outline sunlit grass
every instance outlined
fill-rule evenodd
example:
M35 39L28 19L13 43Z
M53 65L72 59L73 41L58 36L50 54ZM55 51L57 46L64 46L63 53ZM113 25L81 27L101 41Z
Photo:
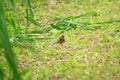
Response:
M69 3L64 2L59 4L55 6L47 5L43 5L41 6L42 3L36 2L31 4L33 5L34 17L42 26L43 27L34 25L35 21L31 20L34 22L30 23L28 21L28 26L26 20L22 17L26 17L26 14L24 12L24 7L26 6L21 6L21 8L17 8L21 10L21 19L19 16L19 18L16 28L17 28L15 33L14 29L10 27L8 27L9 31L10 34L9 34L13 49L16 54L18 64L19 64L18 68L21 73L24 80L90 80L97 80L95 79L102 80L119 80L120 78L120 56L120 31L119 27L120 23L102 24L94 27L93 25L87 27L79 25L77 25L75 30L70 29L72 30L62 32L54 29L48 33L44 34L33 35L33 37L44 38L49 37L52 39L40 40L25 40L27 35L31 36L29 35L33 34L32 31L38 31L42 29L40 28L51 26L48 24L54 23L58 20L66 17L79 15L90 11L94 11L98 14L94 15L87 15L81 18L75 19L74 18L73 22L77 22L94 23L107 21L112 20L118 20L120 17L120 12L119 14L120 9L117 0L109 2L109 0L106 0L102 2L100 1L95 1L91 0L87 2L87 0L85 0L78 3L73 2ZM64 35L65 37L65 43L63 44L57 44L58 38L59 40L60 35ZM19 11L19 10L14 14L19 15ZM3 62L5 62L4 59Z

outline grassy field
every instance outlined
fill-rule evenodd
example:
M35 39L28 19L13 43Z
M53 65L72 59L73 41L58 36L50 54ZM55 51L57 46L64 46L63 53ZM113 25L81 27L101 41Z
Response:
M120 19L120 1L118 0L82 0L84 1L78 0L74 1L74 0L70 1L68 0L59 2L55 5L50 5L49 3L45 2L40 2L40 0L35 1L37 2L30 2L32 3L34 18L42 25L38 27L31 23L26 21L25 16L25 7L19 3L15 5L17 5L18 6L16 11L12 10L13 11L8 11L7 15L11 18L15 20L20 25L16 24L17 28L16 30L14 29L9 25L8 30L9 28L9 35L12 46L14 51L17 58L18 66L24 80L120 80L120 22L115 22L115 21ZM75 16L87 13L91 12L95 14L88 14L82 17L73 19L67 20L67 22L76 23L76 29L72 29L64 31L62 30L57 30L56 28L52 28L49 32L41 33L40 32L35 34L35 32L39 31L44 28L51 27L50 23L56 25L57 23L58 22L63 20L71 16ZM1 64L4 64L6 72L11 73L7 68L9 67L5 66L5 64L7 64L5 59L3 58L3 54L1 54L0 59L2 60ZM61 44L56 43L61 35L65 35L65 43ZM27 36L26 35L42 39L34 40L23 40L23 38ZM79 24L79 22L86 23L88 24L84 25ZM5 74L6 78L10 75L9 74ZM96 24L94 23L104 22L101 24ZM23 37L19 37L16 37L17 35L21 35ZM108 23L104 23L106 21L112 21ZM17 12L13 15L12 12ZM2 49L0 53L3 53ZM88 25L89 23L92 25Z

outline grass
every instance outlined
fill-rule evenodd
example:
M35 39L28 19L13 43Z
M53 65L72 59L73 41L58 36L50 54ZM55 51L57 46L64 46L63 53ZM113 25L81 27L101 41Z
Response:
M16 29L17 27L16 33L13 28L9 27L9 34L13 49L16 54L19 70L24 80L97 80L95 79L102 80L119 80L120 78L120 27L120 23L103 24L96 26L90 26L84 27L86 26L77 25L76 30L72 29L67 31L62 32L59 30L53 29L49 32L45 34L37 34L35 37L33 34L33 37L44 38L50 38L52 39L28 41L29 40L22 40L23 38L27 36L24 34L31 34L31 31L37 31L44 27L40 27L36 26L35 25L31 23L26 27L27 22L26 20L19 17L17 17L17 22L21 24L17 24ZM90 0L90 1L85 0L78 3L74 2L65 3L64 1L55 6L47 5L40 5L39 1L37 2L33 2L32 6L34 7L34 16L37 21L46 27L47 27L51 26L48 24L52 23L56 23L59 19L65 18L72 15L74 16L82 14L90 11L94 11L98 14L94 15L87 15L83 17L77 19L71 20L74 22L78 22L95 23L107 21L112 20L116 20L120 19L120 15L119 10L120 12L120 7L117 0L113 0L95 1ZM62 33L65 37L66 42L65 43L61 45L56 43L58 39ZM25 16L24 9L24 5L23 8L17 8L19 9L16 13L16 15L22 14L19 16L23 17ZM4 60L0 63L5 66L5 68L5 69L7 73L7 66L4 65L6 61ZM22 38L16 37L16 36L21 34ZM0 59L3 59L3 55L1 54ZM1 49L1 53L4 53L2 51ZM18 11L21 10L21 13ZM4 76L8 76L8 73L7 75Z

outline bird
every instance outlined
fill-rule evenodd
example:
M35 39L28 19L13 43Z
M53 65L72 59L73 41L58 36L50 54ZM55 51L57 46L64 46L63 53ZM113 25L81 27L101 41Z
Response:
M65 42L65 37L66 36L62 35L61 36L57 42L57 43L62 44Z

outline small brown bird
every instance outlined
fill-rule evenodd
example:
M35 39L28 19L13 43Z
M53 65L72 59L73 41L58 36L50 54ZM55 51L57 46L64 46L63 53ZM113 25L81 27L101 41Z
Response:
M61 44L65 42L65 38L63 34L59 39L57 43Z

